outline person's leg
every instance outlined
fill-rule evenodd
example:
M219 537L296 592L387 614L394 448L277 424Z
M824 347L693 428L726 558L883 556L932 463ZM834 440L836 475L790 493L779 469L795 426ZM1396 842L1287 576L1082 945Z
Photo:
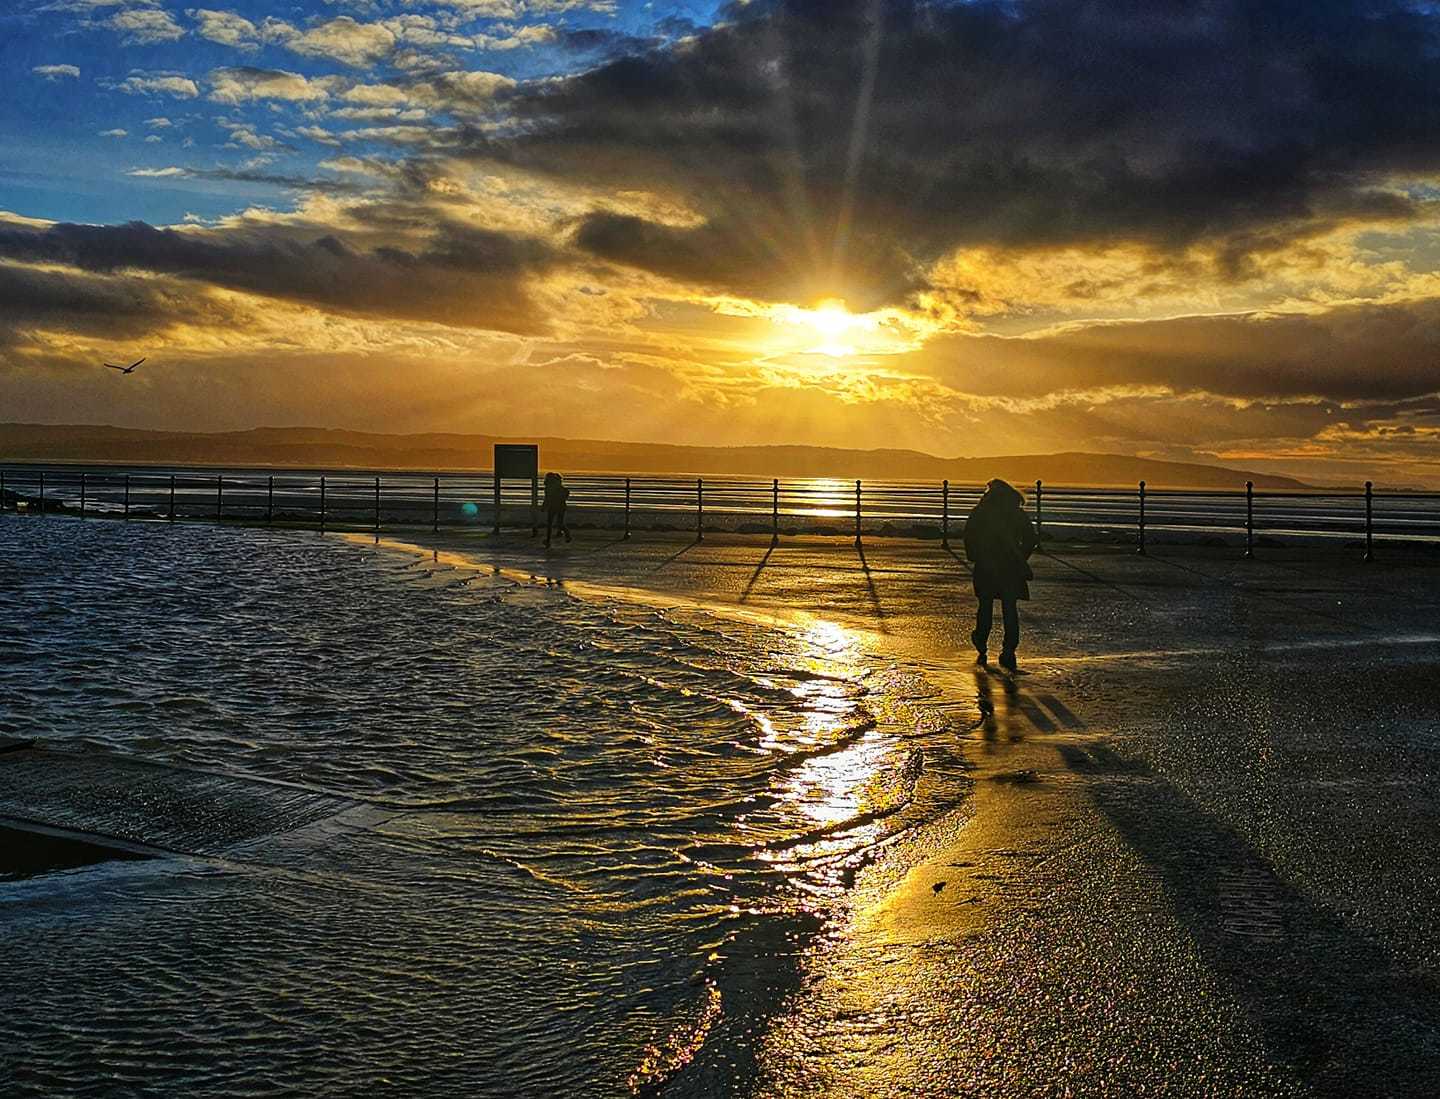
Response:
M571 541L571 535L569 531L566 517L567 513L563 507L559 514L559 528L564 537L567 542Z
M546 527L545 544L548 548L551 544L552 538L552 530L555 517L554 513L547 509L546 512Z
M976 625L971 637L972 642L983 661L988 645L988 638L992 628L993 620L993 599L986 597L980 597L977 602L976 619Z
M1017 600L1012 598L1002 599L1002 609L1004 633L1003 644L1004 651L1013 655L1019 646L1020 632Z

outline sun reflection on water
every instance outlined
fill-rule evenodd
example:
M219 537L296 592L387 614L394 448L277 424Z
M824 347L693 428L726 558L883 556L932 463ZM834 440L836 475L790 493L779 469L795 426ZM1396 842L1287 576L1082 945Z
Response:
M820 825L829 825L855 819L865 806L867 788L878 767L883 766L888 740L873 731L844 751L815 756L808 760L792 775L785 795L810 819Z
M861 646L859 635L853 630L833 621L816 618L811 620L801 634L801 641L810 647L821 650L825 655L819 659L839 665L833 671L837 674L848 672L853 675L860 660ZM845 483L826 481L825 485Z
M792 514L825 518L839 518L854 515L854 481L829 478L816 478L806 482L802 490L790 490L789 507Z
M901 773L906 767L905 745L893 733L878 728L866 679L872 670L860 634L838 623L819 618L809 621L799 635L805 676L786 689L799 708L798 720L781 729L768 723L763 747L788 757L792 764L777 770L771 793L791 824L786 839L767 845L757 856L787 871L798 889L817 896L832 894L842 886L849 860L885 836L884 819L907 799L909 787Z

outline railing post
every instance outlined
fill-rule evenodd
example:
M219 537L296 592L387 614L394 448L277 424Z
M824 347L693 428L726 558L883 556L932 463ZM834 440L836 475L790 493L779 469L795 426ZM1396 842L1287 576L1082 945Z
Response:
M630 523L631 495L631 478L625 477L625 484L624 511L624 525L623 540L629 540L631 536Z
M778 519L779 515L779 481L776 477L772 482L772 547L779 544Z
M1036 548L1040 550L1043 540L1042 482L1039 478L1035 483L1035 514Z
M1253 481L1246 481L1246 548L1244 556L1247 559L1253 558L1253 537L1254 533L1253 510Z
M438 474L433 479L432 512L432 533L438 533L438 522L439 504L440 484Z
M223 520L223 475L217 474L216 488L217 492L216 505L216 519L217 523Z
M175 499L176 477L172 473L169 478L169 496L168 521L173 523L175 519Z
M40 513L42 518L46 516L45 482L45 475L43 469L39 474L39 499Z
M86 502L87 474L84 471L80 475L80 493L79 516L81 520L85 520Z
M500 532L501 498L501 485L499 472L497 467L492 473L493 491L493 518L492 535L498 536Z
M1373 562L1373 482L1366 480L1365 485L1365 549L1364 562Z
M862 545L861 508L861 480L857 479L855 483L855 543L857 547Z
M124 491L123 518L128 521L130 510L130 474L127 472L124 476ZM0 497L3 497L3 477L0 477Z
M320 479L320 502L319 529L323 534L326 524L326 478L323 474Z
M697 500L697 542L703 541L704 529L703 490L703 478L697 478L696 482Z
M266 521L268 525L273 523L274 476L269 474L267 482L267 500Z
M942 548L949 549L949 482L946 478L942 483Z
M1146 481L1140 480L1138 487L1139 505L1138 528L1138 540L1137 555L1147 555L1146 538Z
M375 479L374 488L374 530L378 533L380 529L381 486L381 478L377 475Z

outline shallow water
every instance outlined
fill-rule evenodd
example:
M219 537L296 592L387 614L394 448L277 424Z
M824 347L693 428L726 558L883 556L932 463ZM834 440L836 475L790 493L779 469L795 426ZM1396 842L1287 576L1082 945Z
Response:
M408 1093L604 1096L664 1085L666 1094L742 1093L768 1021L796 987L806 948L843 924L856 869L964 796L962 770L946 752L928 686L854 631L820 620L756 622L691 604L667 606L574 593L483 569L312 534L54 519L0 520L0 595L14 612L0 631L0 734L315 787L370 802L373 822L247 846L220 858L111 863L1 884L0 1042L10 1053L6 1094L110 1093L139 1087L204 1093L347 1093L387 1084Z

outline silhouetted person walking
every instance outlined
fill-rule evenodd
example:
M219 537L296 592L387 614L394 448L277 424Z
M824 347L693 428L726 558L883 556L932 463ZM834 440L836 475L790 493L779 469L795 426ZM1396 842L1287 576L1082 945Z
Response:
M555 472L548 472L544 480L544 495L543 506L546 517L546 531L545 546L550 547L552 539L552 531L562 534L567 542L571 541L571 536L566 523L566 510L569 490L563 483L562 476Z
M996 479L989 482L986 491L967 519L964 532L964 543L967 556L972 564L972 576L978 603L975 629L971 636L980 664L988 664L988 641L993 621L993 600L1001 600L1004 632L1000 664L1012 672L1016 667L1016 652L1020 636L1017 600L1029 600L1028 582L1034 575L1027 561L1039 541L1025 511L1023 495L1006 481Z

